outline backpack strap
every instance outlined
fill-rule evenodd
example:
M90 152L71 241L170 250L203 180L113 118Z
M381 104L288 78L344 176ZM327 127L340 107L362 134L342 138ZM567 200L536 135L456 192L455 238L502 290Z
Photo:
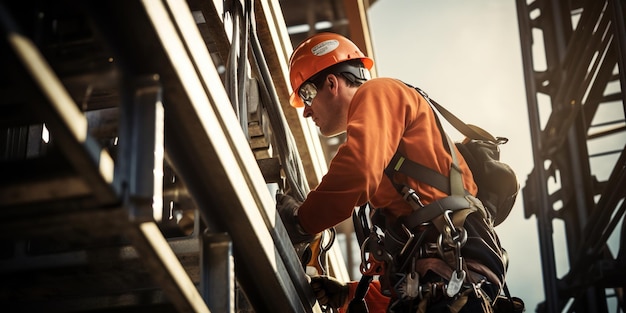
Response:
M462 172L459 166L457 153L454 148L455 146L451 140L439 125L443 136L445 136L450 152L452 158L452 162L450 168L449 174L450 184L450 195L454 195L457 196L466 194L464 187L462 176Z
M501 139L495 137L488 132L481 128L475 125L467 124L434 100L429 98L429 97L424 91L417 87L412 86L408 84L407 85L413 88L420 93L425 100L435 109L454 127L460 132L467 137L471 139L481 140L494 142L498 143Z

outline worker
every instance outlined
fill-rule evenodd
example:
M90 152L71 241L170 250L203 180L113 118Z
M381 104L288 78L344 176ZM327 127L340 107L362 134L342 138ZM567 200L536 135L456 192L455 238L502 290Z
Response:
M305 40L293 50L289 66L290 81L293 91L289 103L294 107L303 109L303 117L312 119L323 136L334 136L346 132L346 139L330 162L328 170L317 187L308 194L304 202L300 203L285 193L277 195L277 208L293 243L311 242L316 234L351 217L355 208L368 203L385 217L388 225L414 213L414 207L403 198L384 171L397 152L448 177L453 159L445 144L433 112L424 96L401 81L393 78L370 78L370 71L374 63L372 59L364 55L354 43L339 34L319 33ZM419 307L427 312L477 312L490 311L484 305L498 295L500 283L486 267L475 266L469 275L483 277L479 284L466 284L467 280L458 284L460 289L448 297L445 291L450 282L452 269L443 262L425 262L404 272L384 272L379 281L371 285L378 295L378 300L366 296L370 307L388 306L391 312L416 312ZM357 283L345 284L324 276L312 278L311 284L321 304L346 308ZM421 205L425 206L449 195L441 191L410 177L399 174L393 179L412 188ZM477 188L467 164L452 144L462 178L463 187L470 195L476 195ZM411 276L414 272L419 274L419 285L408 285L408 280L418 276ZM398 265L387 264L387 270ZM413 264L421 262L414 257ZM407 294L407 288L415 289ZM396 288L403 283L404 289ZM405 281L398 281L401 276Z

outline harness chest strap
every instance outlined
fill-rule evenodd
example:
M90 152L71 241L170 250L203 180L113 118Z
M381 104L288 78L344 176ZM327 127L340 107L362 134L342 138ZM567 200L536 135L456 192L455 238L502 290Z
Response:
M396 152L383 172L389 177L396 188L401 192L402 186L396 183L393 178L395 173L400 173L417 180L425 183L449 195L463 195L468 194L464 189L461 170L457 165L458 161L455 153L451 153L453 161L450 169L449 178L439 172L406 158L400 153ZM447 143L451 148L455 146L449 142ZM448 142L451 139L447 138Z
M450 194L449 179L439 172L406 158L401 154L396 152L384 172L392 179L394 172L397 172L413 178L419 181L428 183L431 186L447 194Z

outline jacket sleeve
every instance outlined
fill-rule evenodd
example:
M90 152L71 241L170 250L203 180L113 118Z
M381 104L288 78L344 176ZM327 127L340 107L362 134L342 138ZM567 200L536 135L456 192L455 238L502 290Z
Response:
M355 206L363 204L375 193L384 176L383 170L387 165L397 148L404 131L404 127L415 116L414 109L403 98L408 96L417 97L415 92L384 80L372 80L361 86L354 96L348 114L347 139L330 163L329 169L316 189L310 192L298 213L301 225L307 232L316 233L333 226L350 217Z

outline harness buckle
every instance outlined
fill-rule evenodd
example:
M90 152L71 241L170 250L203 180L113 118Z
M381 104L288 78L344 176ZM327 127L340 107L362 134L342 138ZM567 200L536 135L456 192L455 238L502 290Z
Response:
M413 209L423 208L424 206L419 196L415 190L405 185L402 189L402 193L403 199L409 203Z

